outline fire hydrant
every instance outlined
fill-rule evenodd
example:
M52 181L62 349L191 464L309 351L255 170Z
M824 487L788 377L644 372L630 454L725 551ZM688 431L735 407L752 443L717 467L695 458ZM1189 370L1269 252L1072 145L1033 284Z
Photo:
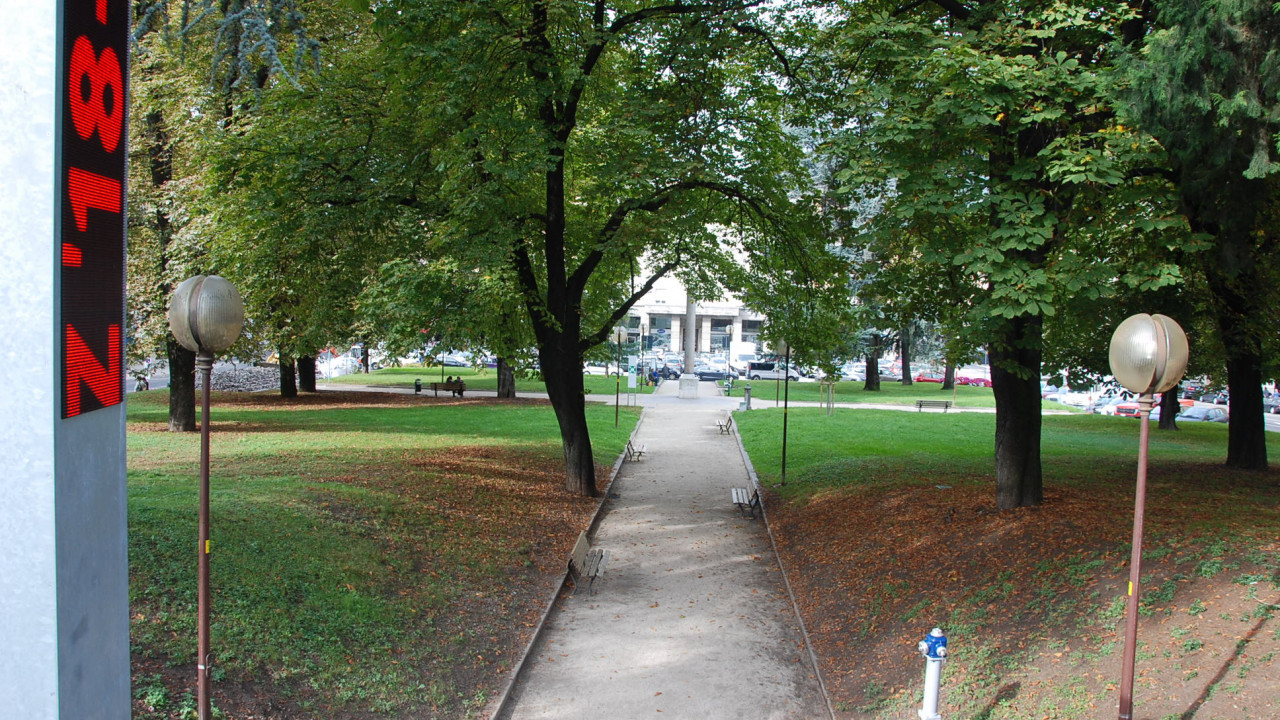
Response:
M940 628L935 627L924 639L918 643L918 649L925 656L926 662L925 684L922 710L918 713L921 720L941 720L938 710L938 701L941 667L945 660L947 653L947 639Z

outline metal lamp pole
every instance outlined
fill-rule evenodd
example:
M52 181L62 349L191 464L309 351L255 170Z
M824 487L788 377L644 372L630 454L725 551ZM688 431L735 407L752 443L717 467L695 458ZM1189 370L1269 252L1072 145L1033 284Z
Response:
M787 432L788 426L789 392L790 348L789 344L785 346L785 368L783 418L782 446L781 469L781 485L786 485Z
M619 326L614 329L613 337L616 347L617 363L615 369L615 428L619 427L620 405L621 358L623 340L626 336L626 330Z
M228 349L239 336L243 323L243 304L237 291L227 280L217 276L197 276L184 280L173 293L168 318L171 331L180 344L196 353L196 366L202 381L199 506L198 510L197 709L199 720L210 720L209 667L211 659L210 646L210 548L209 456L211 423L210 410L211 372L215 353Z
M1111 341L1109 359L1113 375L1125 388L1139 394L1139 448L1127 607L1124 653L1119 694L1119 720L1133 720L1133 689L1136 651L1137 615L1140 587L1149 437L1149 416L1154 403L1154 394L1173 389L1181 379L1188 361L1188 344L1185 334L1177 323L1167 316L1140 314L1129 317L1116 328Z

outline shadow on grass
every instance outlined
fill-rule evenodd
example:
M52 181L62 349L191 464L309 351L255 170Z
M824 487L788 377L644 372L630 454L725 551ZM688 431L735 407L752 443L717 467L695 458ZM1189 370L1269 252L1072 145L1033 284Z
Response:
M974 716L974 720L990 720L993 713L1002 703L1010 702L1017 697L1021 688L1021 682L1015 682L1006 684L1000 688L983 710Z

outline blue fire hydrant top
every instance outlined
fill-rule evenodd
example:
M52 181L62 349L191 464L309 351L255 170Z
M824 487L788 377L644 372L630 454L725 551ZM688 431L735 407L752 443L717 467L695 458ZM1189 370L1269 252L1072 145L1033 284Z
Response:
M927 658L934 659L940 659L946 656L945 649L947 645L947 639L940 628L934 628L924 639L922 643L922 649Z

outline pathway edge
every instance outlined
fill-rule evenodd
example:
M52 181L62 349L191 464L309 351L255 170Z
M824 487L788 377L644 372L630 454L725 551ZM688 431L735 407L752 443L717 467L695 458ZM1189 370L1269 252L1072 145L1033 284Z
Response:
M778 550L776 539L768 519L766 504L763 500L760 504L761 518L764 522L774 554L792 605L812 666L830 718L834 720L836 717L818 659L800 609L782 558ZM759 491L763 488L739 433L735 430L733 434L745 465L754 490Z
M519 660L507 674L507 680L501 694L486 710L490 710L487 717L493 720L503 717L516 685L525 668L534 648L543 634L547 621L564 586L571 579L566 556L564 577L553 588L536 627ZM603 516L604 507L626 457L625 451L619 454L612 467L608 481L586 530L589 537L594 535ZM641 414L628 440L634 441L643 423L647 409L641 405ZM805 636L806 645L809 639ZM824 699L826 693L823 687Z

